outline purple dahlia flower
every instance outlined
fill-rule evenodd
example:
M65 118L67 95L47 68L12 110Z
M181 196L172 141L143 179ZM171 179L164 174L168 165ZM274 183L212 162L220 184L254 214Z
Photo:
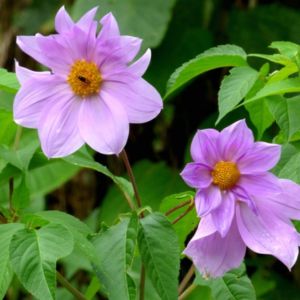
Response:
M184 253L191 258L199 271L205 276L216 277L221 276L227 271L240 265L245 255L246 247L258 253L274 255L290 269L297 260L300 237L289 219L300 219L300 186L291 181L279 179L268 171L277 163L280 157L280 146L262 142L255 142L251 130L247 127L246 122L242 120L235 123L219 132L213 129L199 130L192 141L191 154L194 162L187 164L181 174L185 182L192 187L196 188L195 204L197 212L201 219L199 226L194 236L185 249Z
M14 118L17 123L25 127L37 128L44 153L49 157L61 157L66 156L74 152L86 143L99 152L105 154L119 154L125 146L129 131L129 123L142 123L151 120L157 116L162 108L162 100L158 92L147 82L142 77L150 62L151 53L148 49L141 58L132 63L140 48L142 42L139 38L121 35L116 21L110 12L101 19L101 31L97 32L98 22L94 20L97 8L90 10L75 24L62 6L55 17L55 27L58 33L53 35L45 36L38 34L34 36L18 36L17 43L23 51L51 70L51 72L33 72L16 64L16 73L21 84L21 88L16 96L14 104Z

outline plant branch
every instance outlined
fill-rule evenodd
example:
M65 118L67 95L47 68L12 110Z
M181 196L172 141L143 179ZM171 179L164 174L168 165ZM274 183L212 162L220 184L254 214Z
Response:
M191 203L191 202L192 201L188 200L184 202L183 202L172 208L164 214L167 216L170 215L172 213L178 209L179 209Z
M194 284L190 285L179 297L178 300L183 300L192 293L192 292L197 286Z
M180 215L173 221L172 220L172 224L175 224L185 216L192 210L194 206L192 205L190 205L187 210Z
M87 299L80 291L73 287L65 277L63 277L63 275L57 271L56 273L58 282L70 292L76 299L81 300L87 300Z
M194 265L191 265L190 269L188 271L181 282L179 286L178 291L179 295L184 291L187 285L193 276L195 271Z
M146 274L145 273L145 269L144 264L141 265L140 278L140 287L139 300L144 300L145 288L145 278Z
M9 202L9 209L11 213L14 213L14 210L12 200L13 196L14 184L14 179L12 176L9 180L9 200L8 198Z
M124 148L120 154L120 156L122 159L126 168L127 172L133 187L135 197L137 202L138 208L141 208L142 206L141 198L140 197L137 186L136 182L131 166L126 152ZM143 217L143 214L140 215Z
M120 154L120 156L122 159L126 168L127 172L133 187L135 197L137 202L138 208L142 208L142 203L138 190L135 178L126 152L124 148ZM144 300L145 288L145 268L143 264L143 262L141 266L140 277L140 291L139 298L140 300ZM144 216L143 212L141 212L140 217L141 218L145 217Z

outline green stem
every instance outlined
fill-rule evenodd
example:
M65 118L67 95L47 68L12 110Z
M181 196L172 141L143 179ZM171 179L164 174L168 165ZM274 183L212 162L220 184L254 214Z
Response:
M12 176L9 180L9 209L12 214L14 219L15 211L13 207L12 199L14 187L14 179ZM15 137L14 142L12 147L13 151L16 151L18 149L22 133L22 127L18 126L17 128Z
M17 151L16 150L18 149L22 133L23 130L22 127L18 126L17 129L14 142L13 146L13 150Z
M14 179L12 176L9 180L9 209L11 213L14 213L14 210L12 200L13 196L14 184Z
M82 293L72 286L62 274L57 271L56 273L58 282L70 292L76 299L81 300L87 300L87 299Z

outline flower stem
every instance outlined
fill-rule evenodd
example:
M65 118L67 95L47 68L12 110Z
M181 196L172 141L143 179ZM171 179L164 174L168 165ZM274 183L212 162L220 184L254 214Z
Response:
M62 274L57 271L56 273L58 282L70 292L76 299L81 300L87 300L87 299L82 293L72 286Z
M191 202L192 201L188 200L184 202L183 202L172 208L164 214L167 216L170 215L172 213L178 209L179 209L191 203Z
M135 197L137 202L138 208L141 208L142 206L141 198L140 197L137 186L136 182L131 166L126 152L124 148L120 154L120 156L122 159L126 168L127 172L133 187ZM141 214L141 217L143 217L143 214Z
M195 271L195 269L193 265L191 265L190 269L188 271L181 282L179 286L178 291L179 295L184 291L187 285L193 276Z
M172 220L172 224L175 224L180 220L186 215L193 209L193 205L190 205L187 210L180 215L173 221Z
M122 159L126 168L128 175L132 184L135 196L137 202L138 208L142 208L142 204L140 196L138 190L135 178L126 152L124 148L120 154L120 156ZM145 284L145 276L146 276L145 272L145 268L143 264L142 262L142 264L140 274L140 289L139 298L140 300L144 300ZM140 215L140 219L144 217L143 211Z
M193 284L191 285L179 296L178 300L182 300L186 299L186 297L190 295L192 292L197 286L198 285Z

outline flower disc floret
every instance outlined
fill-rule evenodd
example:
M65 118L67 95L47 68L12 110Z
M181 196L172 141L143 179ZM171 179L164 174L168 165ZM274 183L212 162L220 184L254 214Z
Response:
M97 66L94 62L89 62L83 59L81 60L77 60L72 66L67 80L73 91L77 95L81 97L85 97L90 96L94 94L98 94L100 90L102 79L100 72Z
M238 181L240 177L240 173L237 166L234 162L226 161L219 161L214 167L213 171L211 172L213 184L217 185L221 190L226 190L231 188L235 186Z

